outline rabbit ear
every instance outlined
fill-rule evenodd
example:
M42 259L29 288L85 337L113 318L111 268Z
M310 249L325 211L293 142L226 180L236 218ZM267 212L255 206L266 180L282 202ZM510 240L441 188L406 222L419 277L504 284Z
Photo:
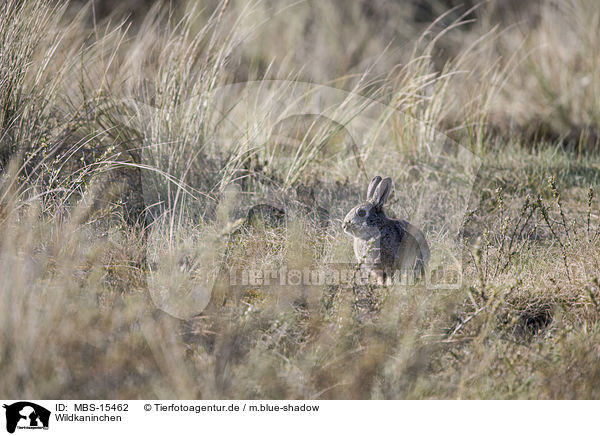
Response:
M387 199L391 190L392 185L392 181L390 177L386 177L378 184L373 194L371 201L373 203L379 208L383 206Z
M368 187L366 200L368 201L372 201L373 199L373 195L375 191L375 189L381 181L383 179L379 176L375 176L371 181Z

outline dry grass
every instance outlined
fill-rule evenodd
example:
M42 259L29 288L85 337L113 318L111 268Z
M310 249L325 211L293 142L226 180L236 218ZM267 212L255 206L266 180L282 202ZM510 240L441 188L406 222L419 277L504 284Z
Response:
M599 398L600 234L598 156L598 24L600 10L592 0L540 1L526 7L482 5L474 9L430 9L394 2L307 2L285 5L265 0L248 5L233 1L199 7L152 8L132 25L116 16L106 21L84 9L51 6L39 1L4 1L0 7L0 371L0 397L14 398ZM362 198L369 177L382 172L394 177L396 187L389 204L389 213L415 221L426 231L436 265L452 254L462 266L462 283L455 289L428 289L425 284L381 286L342 284L281 285L278 281L232 286L229 274L242 271L324 271L332 261L354 267L351 240L340 230L339 219ZM256 204L273 205L253 210L277 215L250 223L245 214ZM312 110L325 106L329 121ZM257 80L250 86L231 85L241 80ZM318 90L307 81L335 86Z

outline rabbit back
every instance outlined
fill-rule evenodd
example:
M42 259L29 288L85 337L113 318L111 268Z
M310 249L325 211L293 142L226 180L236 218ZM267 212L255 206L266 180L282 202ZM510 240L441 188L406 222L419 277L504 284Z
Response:
M354 247L356 256L368 264L373 265L382 270L389 276L399 269L402 273L413 272L416 279L424 274L426 264L429 259L429 247L422 232L415 226L404 220L388 220L380 229L380 237L373 240L362 240L356 237Z
M402 235L395 250L395 268L405 271L410 270L414 271L416 277L422 276L425 272L425 267L429 259L430 255L429 247L422 231L407 221L403 220L395 220L394 223L398 233Z

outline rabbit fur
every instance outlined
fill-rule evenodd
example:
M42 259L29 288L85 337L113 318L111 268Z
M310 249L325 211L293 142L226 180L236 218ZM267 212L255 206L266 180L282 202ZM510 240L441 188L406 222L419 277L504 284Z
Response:
M383 207L392 189L392 179L388 177L375 176L368 186L366 202L360 204L352 209L343 220L342 227L345 232L354 238L354 252L358 262L384 279L392 277L395 271L399 270L403 273L413 273L415 280L425 274L425 268L430 256L429 247L423 232L407 221L391 219L386 215Z

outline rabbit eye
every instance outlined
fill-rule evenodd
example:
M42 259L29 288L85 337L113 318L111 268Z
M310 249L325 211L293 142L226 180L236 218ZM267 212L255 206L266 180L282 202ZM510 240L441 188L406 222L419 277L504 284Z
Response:
M363 209L359 209L357 213L358 216L360 217L364 217L366 215L366 211Z

